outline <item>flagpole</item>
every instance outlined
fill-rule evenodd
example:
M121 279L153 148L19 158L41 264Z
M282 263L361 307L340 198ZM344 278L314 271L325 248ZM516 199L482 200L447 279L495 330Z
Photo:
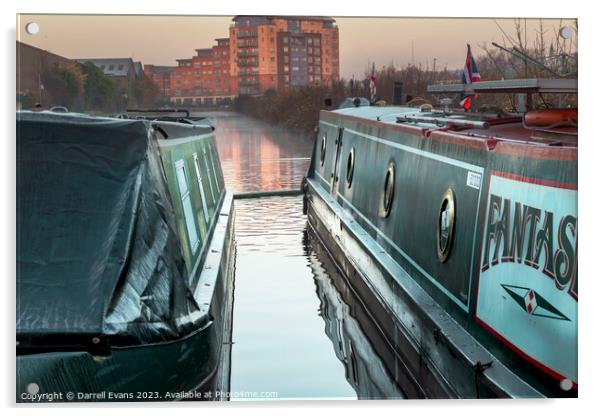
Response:
M475 94L471 96L471 101L470 112L476 112L477 108L476 103L476 94ZM469 45L467 42L468 54L471 58L472 60L472 55L470 43ZM471 82L472 84L472 79Z

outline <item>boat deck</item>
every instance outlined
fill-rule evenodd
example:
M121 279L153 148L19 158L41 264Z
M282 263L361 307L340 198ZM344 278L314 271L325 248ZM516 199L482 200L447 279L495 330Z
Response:
M434 131L452 133L457 137L468 137L485 141L491 140L545 146L577 147L578 143L577 136L578 127L559 127L552 129L540 129L528 128L523 125L520 116L512 116L503 118L477 117L467 115L445 115L439 109L432 112L421 112L419 108L405 107L392 107L362 106L331 111L330 114L339 114L346 118L351 117L389 125L413 127L419 132L427 132L427 136ZM470 122L487 124L483 127L471 126ZM429 118L436 118L438 121L428 121ZM416 121L406 120L413 117ZM461 125L461 123L468 123L468 125ZM403 121L399 121L400 117Z

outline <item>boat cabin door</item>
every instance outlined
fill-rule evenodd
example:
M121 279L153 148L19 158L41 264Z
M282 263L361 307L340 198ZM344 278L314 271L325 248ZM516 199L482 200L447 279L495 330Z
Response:
M336 195L338 187L340 175L339 176L341 152L343 137L344 128L339 126L337 136L335 143L336 148L335 155L335 159L333 165L333 171L331 177L332 178L331 185L331 194Z

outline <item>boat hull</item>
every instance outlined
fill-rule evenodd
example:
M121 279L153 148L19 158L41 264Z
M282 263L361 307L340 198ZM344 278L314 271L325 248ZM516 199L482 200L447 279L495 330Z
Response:
M17 402L78 401L122 401L221 400L229 390L230 350L232 335L232 320L234 261L234 215L232 194L226 193L209 242L209 248L194 296L197 301L204 306L207 317L205 325L182 338L170 341L129 347L112 347L108 355L96 356L86 351L62 351L20 355L16 359L16 382ZM48 396L37 396L31 392L52 394Z
M308 178L308 221L328 250L333 259L343 272L348 284L363 301L381 331L389 341L388 350L389 356L405 366L405 371L396 373L396 381L410 398L542 397L540 393L515 376L459 325L402 269L391 259L386 257L376 242L326 194L322 192L315 182ZM478 363L493 363L486 372L480 371Z
M569 143L539 144L523 140L504 140L494 137L502 132L519 136L520 126L467 134L435 126L401 125L393 121L401 114L417 111L413 109L372 107L323 112L305 187L308 219L362 298L382 313L373 314L390 335L394 346L404 353L410 370L425 386L419 394L429 397L507 397L576 396L577 386L577 148ZM425 362L429 371L420 367Z

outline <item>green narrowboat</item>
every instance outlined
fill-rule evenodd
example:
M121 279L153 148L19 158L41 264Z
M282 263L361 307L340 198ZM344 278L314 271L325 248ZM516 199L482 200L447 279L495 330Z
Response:
M205 120L95 117L81 114L46 112L17 112L17 226L16 401L122 401L192 399L215 399L216 391L228 390L233 280L233 196L225 189L212 126Z
M577 109L535 110L527 108L519 113L466 113L424 105L420 108L358 105L331 111L322 111L310 168L303 186L309 223L377 324L387 339L383 356L394 357L407 366L406 391L410 397L474 398L483 397L573 397L577 395L577 322L578 298L577 261ZM479 94L520 94L528 104L532 94L577 94L577 81L569 79L530 79L474 82L470 85L445 85L431 88L431 92Z

